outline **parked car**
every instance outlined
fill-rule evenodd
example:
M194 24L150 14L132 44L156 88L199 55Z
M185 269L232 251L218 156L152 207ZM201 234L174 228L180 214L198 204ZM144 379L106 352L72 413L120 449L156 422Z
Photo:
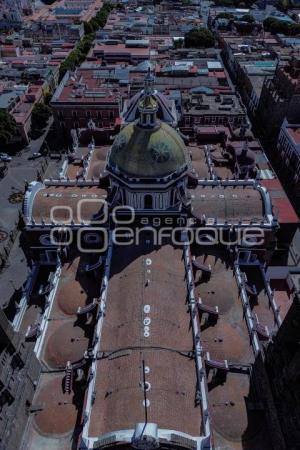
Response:
M30 155L28 159L31 160L32 160L42 157L42 154L38 152L35 152L31 155Z
M5 162L10 162L12 159L13 158L8 155L9 154L4 153L0 153L0 161Z

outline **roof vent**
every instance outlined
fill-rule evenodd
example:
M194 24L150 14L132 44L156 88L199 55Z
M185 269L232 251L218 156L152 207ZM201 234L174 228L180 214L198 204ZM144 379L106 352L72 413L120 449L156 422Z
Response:
M132 440L132 447L139 450L150 450L154 449L159 448L158 431L157 424L151 423L137 423L135 427L135 431ZM147 398L146 405L148 407L150 406L150 402Z

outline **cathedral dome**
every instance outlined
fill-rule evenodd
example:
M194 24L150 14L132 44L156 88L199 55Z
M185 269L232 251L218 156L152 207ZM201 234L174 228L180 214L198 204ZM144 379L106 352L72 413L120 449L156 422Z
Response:
M131 123L122 129L118 136L115 139L110 152L108 164L111 169L128 176L142 178L154 178L167 176L175 172L183 172L187 167L187 156L184 142L176 131L166 123L158 122L156 127L143 128L136 123Z

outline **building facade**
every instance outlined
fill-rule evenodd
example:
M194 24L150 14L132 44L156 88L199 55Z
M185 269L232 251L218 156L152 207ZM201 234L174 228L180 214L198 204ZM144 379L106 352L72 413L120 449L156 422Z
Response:
M277 149L278 153L277 158L281 165L282 169L282 175L287 177L289 181L289 186L296 196L298 198L300 195L300 125L292 125L288 123L286 119L285 119L282 125L278 139Z
M278 135L284 119L286 117L289 123L297 123L300 112L300 61L298 57L294 57L287 65L282 66L278 66L273 79L267 77L264 83L262 90L259 104L257 110L257 121L269 125L265 127L264 136L275 140Z
M4 312L1 309L0 314L0 403L1 424L0 429L1 436L0 441L0 447L4 449L11 450L19 448L23 435L24 430L30 416L30 410L35 392L40 373L41 367L33 351L32 343L25 342L21 333L15 331Z

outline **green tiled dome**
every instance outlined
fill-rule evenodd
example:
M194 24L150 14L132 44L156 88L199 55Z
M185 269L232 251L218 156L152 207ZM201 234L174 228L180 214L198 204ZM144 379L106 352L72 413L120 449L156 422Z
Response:
M109 158L109 167L120 170L120 172L133 177L163 177L179 170L180 171L186 167L187 161L185 145L178 133L171 127L164 123L160 123L158 127L148 129L140 127L135 123L131 123L122 129L118 136L116 137L111 150Z

